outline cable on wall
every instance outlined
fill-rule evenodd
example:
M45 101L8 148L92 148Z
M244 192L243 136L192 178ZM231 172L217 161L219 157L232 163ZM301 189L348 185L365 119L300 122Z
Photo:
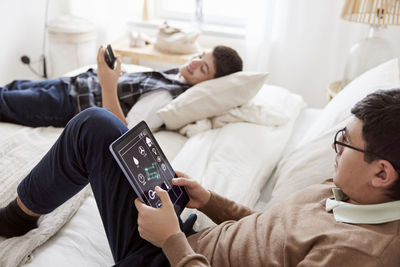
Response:
M25 55L21 56L20 61L24 64L28 65L29 69L36 75L42 78L47 78L47 69L45 51L46 53L46 36L48 15L49 1L50 0L46 0L45 14L44 21L43 37L42 42L42 54L40 57L40 59L33 62L32 63L36 63L42 61L43 71L42 69L42 74L41 74L34 69L31 65L31 60L30 60L29 56Z

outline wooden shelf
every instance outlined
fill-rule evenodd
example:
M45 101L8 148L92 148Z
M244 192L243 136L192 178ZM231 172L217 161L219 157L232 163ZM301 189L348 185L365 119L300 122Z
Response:
M139 60L149 60L153 61L164 62L172 64L181 65L185 63L198 53L192 54L187 54L181 55L164 53L154 48L154 45L151 44L144 47L130 47L129 42L129 37L125 37L112 43L113 50L118 54L122 56L122 57L126 57L130 58L131 62L130 63L134 64L139 65Z

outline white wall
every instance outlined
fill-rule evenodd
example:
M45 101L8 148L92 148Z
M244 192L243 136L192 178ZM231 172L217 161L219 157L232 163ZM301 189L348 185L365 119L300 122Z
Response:
M32 61L39 59L42 52L42 45L44 25L45 15L46 0L0 0L0 34L1 38L0 45L0 86L15 79L40 79L29 70L27 66L21 63L20 58L23 55L28 55ZM69 13L69 9L68 0L58 0L54 1L50 1L48 17L52 19L58 16ZM33 66L39 68L38 64L33 64Z
M314 41L315 47L320 53L313 53L312 47L305 47L312 53L305 53L301 46L306 41L292 34L284 35L280 43L276 41L274 49L266 49L268 53L262 51L258 49L249 49L244 46L250 43L243 40L223 39L214 37L208 38L201 36L200 41L215 44L225 44L236 48L244 58L246 70L266 71L271 72L267 82L283 86L303 96L311 107L321 107L326 104L325 89L330 82L341 79L346 55L352 43L364 37L368 30L368 26L341 20L337 9L334 15L335 21L329 20L324 24L326 29L319 27L303 27L311 39L321 39L321 36L328 36L324 42ZM0 33L1 39L0 48L0 86L15 79L39 79L20 61L20 57L26 53L33 61L38 59L42 53L42 45L46 0L0 0ZM49 8L48 21L63 15L71 14L82 17L90 21L95 25L97 34L97 46L111 42L126 34L129 29L127 25L127 19L137 20L141 18L143 0L49 0ZM400 46L398 46L400 26L389 28L385 35L391 42L397 55L400 55ZM251 64L251 57L255 58L259 64ZM33 64L36 69L41 70L39 64ZM341 2L334 5L341 9ZM303 21L302 14L297 20ZM283 71L276 71L283 68ZM286 12L284 8L281 12ZM288 53L289 49L292 54Z
M98 44L108 43L117 39L126 34L127 30L126 21L130 18L140 19L142 12L142 0L69 0L70 4L71 14L77 16L84 18L92 22L96 26L98 37Z
M42 54L43 35L45 19L46 0L0 0L0 34L1 38L0 47L0 86L1 86L15 79L42 79L32 73L27 66L21 63L20 56L25 55L30 57L32 65L36 71L42 72L42 67L39 61ZM93 23L96 27L97 37L96 46L113 41L126 33L126 19L131 16L136 18L140 18L142 10L142 1L134 0L83 0L49 0L48 21L49 22L63 15L73 15L82 17ZM46 49L46 54L48 54L48 38L47 36Z

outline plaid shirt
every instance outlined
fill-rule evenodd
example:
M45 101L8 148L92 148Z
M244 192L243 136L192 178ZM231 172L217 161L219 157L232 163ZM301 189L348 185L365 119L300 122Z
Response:
M165 71L155 71L132 73L126 73L119 78L117 88L119 101L123 112L125 116L136 102L141 95L154 90L163 89L168 90L174 99L180 94L190 87L190 85L174 79L168 76L172 74L178 74L179 70L176 68ZM96 70L90 69L89 70L74 77L70 78L70 84L71 88L70 93L77 102L77 113L87 108L95 106L101 107L102 103L101 88L98 79Z

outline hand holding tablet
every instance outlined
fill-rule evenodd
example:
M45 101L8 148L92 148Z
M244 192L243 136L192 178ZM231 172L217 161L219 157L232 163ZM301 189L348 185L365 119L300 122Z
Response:
M177 186L172 183L172 178L176 177L175 173L146 123L143 121L128 131L116 140L110 146L110 150L140 200L147 205L158 208L162 206L162 201L156 193L155 187L158 186L167 191L175 210L178 215L182 212L189 200L189 198L183 186Z
M156 193L160 198L163 204L161 208L154 208L147 205L142 202L137 198L135 201L135 205L138 212L138 230L141 237L154 245L161 248L165 241L172 235L181 232L178 220L174 210L174 206L169 198L168 192L164 190L157 186L155 189Z

